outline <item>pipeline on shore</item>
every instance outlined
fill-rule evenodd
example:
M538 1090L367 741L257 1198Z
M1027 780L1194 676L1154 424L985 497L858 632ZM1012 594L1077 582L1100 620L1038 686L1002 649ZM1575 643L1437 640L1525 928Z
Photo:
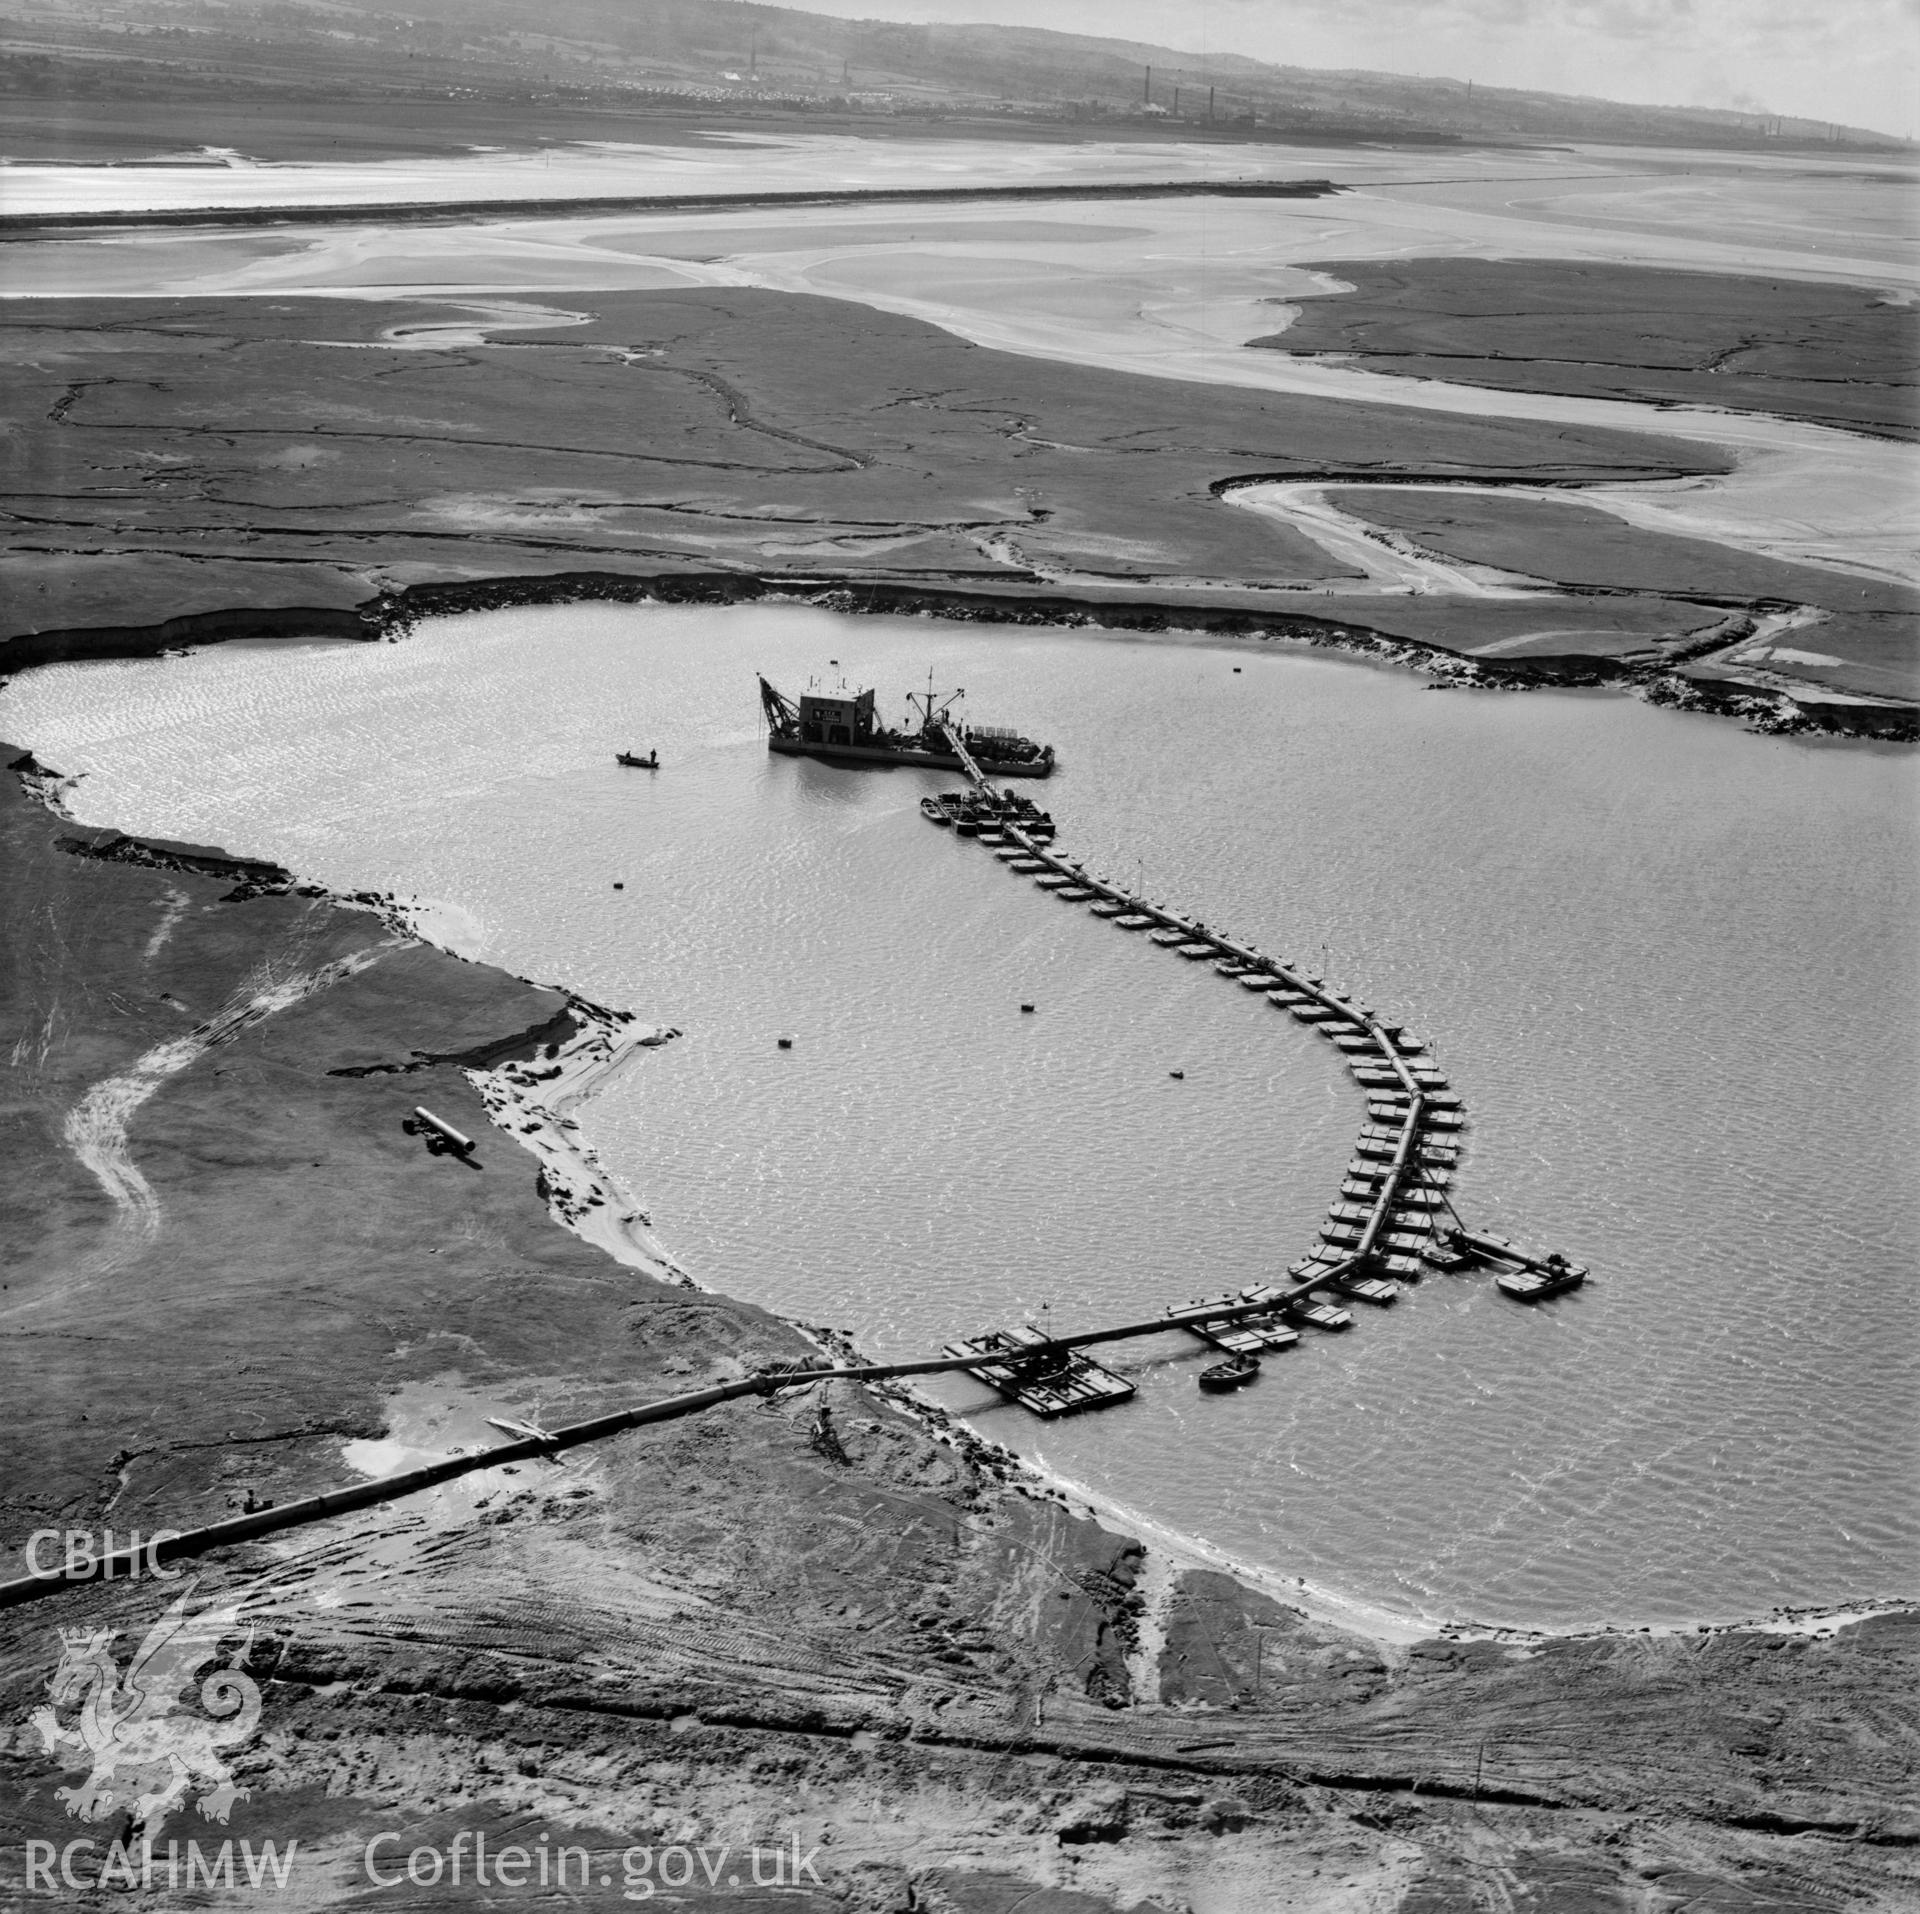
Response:
M723 1383L630 1407L391 1475L230 1518L46 1573L0 1582L0 1609L20 1606L74 1586L136 1577L142 1570L396 1500L485 1469L538 1459L634 1429L698 1414L730 1402L835 1381L867 1383L982 1369L993 1358L977 1345L931 1358L889 1363L779 1363ZM1365 1030L1400 1083L1405 1102L1396 1119L1399 1137L1352 1246L1325 1247L1294 1269L1301 1279L1286 1287L1260 1286L1234 1302L1224 1298L1172 1309L1146 1320L1099 1327L1057 1337L1040 1336L1004 1353L1038 1365L1093 1346L1271 1316L1323 1288L1337 1288L1374 1264L1403 1186L1414 1172L1414 1149L1423 1132L1429 1093L1386 1025L1313 978L1179 914L1137 898L1056 854L1009 813L1002 830L1022 855L1093 893L1266 974ZM1010 806L996 793L956 729L948 737L981 802ZM1500 1243L1459 1229L1455 1236L1476 1246ZM422 1108L418 1115L435 1129L451 1129Z
M541 1458L645 1426L675 1420L751 1396L765 1397L830 1381L873 1382L959 1371L980 1364L978 1353L882 1364L785 1364L757 1370L735 1380L637 1405L481 1451L457 1455L401 1473L356 1484L165 1537L145 1547L115 1550L77 1567L0 1582L0 1609L21 1605L81 1584L134 1578L152 1564L194 1558L215 1549L399 1499L484 1469ZM1165 1333L1192 1321L1254 1315L1275 1307L1271 1292L1226 1311L1211 1304L1142 1321L1093 1329L1035 1344L1021 1354L1043 1358L1092 1345Z

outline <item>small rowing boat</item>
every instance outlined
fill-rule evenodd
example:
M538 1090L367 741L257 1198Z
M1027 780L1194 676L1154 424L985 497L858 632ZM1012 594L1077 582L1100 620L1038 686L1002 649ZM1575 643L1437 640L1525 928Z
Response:
M1224 1393L1246 1386L1258 1377L1260 1369L1259 1359L1249 1354L1236 1354L1202 1371L1198 1378L1198 1386L1203 1391L1211 1393Z

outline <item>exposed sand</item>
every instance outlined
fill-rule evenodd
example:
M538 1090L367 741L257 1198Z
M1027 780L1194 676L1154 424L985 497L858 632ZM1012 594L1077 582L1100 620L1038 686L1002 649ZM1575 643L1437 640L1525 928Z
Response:
M655 1279L692 1284L652 1235L647 1214L587 1141L574 1114L639 1050L669 1041L679 1033L574 1000L580 1033L549 1056L465 1073L479 1093L491 1121L540 1160L550 1215L583 1240ZM1318 1621L1378 1642L1405 1645L1431 1634L1434 1622L1397 1614L1242 1563L1198 1539L1177 1533L1043 1465L1021 1462L1022 1472L1087 1513L1145 1539L1163 1596L1182 1569L1207 1568L1229 1573L1274 1599ZM384 1438L347 1443L344 1458L359 1474L385 1475L454 1453L446 1444L453 1435L464 1434L468 1448L493 1434L484 1414L525 1414L510 1404L455 1409L452 1394L431 1390L425 1401L393 1404ZM497 1491L497 1477L487 1472L454 1484L455 1507L472 1508L475 1496Z
M1596 172L1553 180L1452 180L1398 187L1401 196L1443 207L1485 211L1592 233L1629 234L1767 246L1820 255L1829 249L1890 260L1914 258L1913 183L1898 164L1864 169L1855 161L1821 161L1804 156L1718 162L1695 153L1676 166L1676 154L1611 150L1606 157L1622 172L1612 180Z
M1446 556L1420 544L1406 533L1352 517L1326 496L1330 489L1365 496L1364 486L1278 482L1237 487L1224 495L1228 503L1269 515L1315 541L1334 558L1361 569L1361 577L1292 588L1310 597L1373 596L1382 591L1448 595L1477 600L1521 600L1555 590L1545 580ZM1433 491L1462 495L1586 504L1648 530L1675 530L1659 518L1658 496L1702 481L1652 482L1623 486L1596 485L1577 489L1460 484L1437 487L1395 485L1394 495ZM1841 660L1770 646L1770 637L1823 617L1816 608L1803 607L1763 618L1755 632L1730 649L1723 662L1745 666L1777 661L1838 665ZM1485 657L1513 651L1556 634L1544 631L1507 636L1471 650ZM1585 630L1563 634L1590 650L1595 633ZM1637 648L1645 638L1628 634Z
M1522 598L1553 589L1543 581L1462 561L1449 560L1421 548L1403 534L1366 524L1344 513L1328 499L1326 486L1286 482L1238 487L1224 494L1228 503L1273 516L1312 539L1334 557L1361 570L1362 577L1302 589L1318 595L1375 594L1382 590L1416 593L1439 592L1474 598ZM1532 496L1559 496L1520 487Z
M1270 265L1352 252L1355 233L1323 228L1289 241L1290 258L1256 264L1212 251L1206 235L1187 233L1184 281L1163 255L1099 277L1085 261L997 261L991 274L919 253L752 262L756 282L857 297L884 309L930 320L979 344L1157 378L1174 378L1363 403L1393 402L1423 410L1659 433L1710 447L1738 463L1730 475L1599 488L1584 495L1638 526L1726 543L1771 556L1905 581L1920 579L1912 503L1920 493L1920 455L1914 448L1760 415L1483 389L1385 376L1223 342L1269 330L1268 309L1250 287L1272 283ZM1405 256L1407 247L1377 233L1381 256ZM1319 290L1297 285L1284 288L1293 299ZM1435 238L1431 250L1455 250L1451 238ZM1231 224L1245 209L1228 208L1218 218Z
M75 1155L114 1203L119 1232L134 1243L151 1242L161 1228L162 1212L159 1199L128 1151L128 1127L138 1109L162 1086L215 1047L230 1042L248 1028L357 973L377 961L383 952L377 945L308 970L296 969L278 976L259 974L220 1011L185 1034L148 1049L126 1072L100 1079L67 1114L62 1131ZM103 1269L125 1258L126 1248L115 1244L104 1253ZM150 957L165 941L157 929L147 951Z
M1631 523L1881 579L1920 580L1913 530L1920 450L1760 415L1486 389L1381 375L1243 346L1284 322L1284 303L1326 294L1315 260L1448 256L1598 260L1834 280L1908 292L1920 286L1920 258L1872 206L1854 227L1818 227L1770 202L1796 187L1797 173L1748 169L1651 182L1587 156L1497 156L1516 180L1494 180L1490 154L1428 162L1393 156L1400 177L1328 201L1144 201L1075 207L1060 219L983 222L977 206L833 207L815 212L663 215L334 229L298 235L117 235L10 247L9 286L16 295L432 292L477 299L501 293L726 284L818 292L929 321L979 345L1141 375L1450 413L1657 432L1707 447L1738 462L1732 475L1596 489L1585 496ZM950 183L978 164L989 181L1128 177L1141 152L1121 146L1037 150L920 144L863 151L859 141L816 140L718 155L689 149L580 158L580 166L655 166L668 184L777 177L784 185ZM1659 216L1586 227L1538 215L1545 186L1553 205L1606 203L1605 180L1632 205L1646 192ZM1161 177L1247 170L1244 148L1147 148ZM304 195L309 168L261 168L264 205ZM1309 173L1329 155L1285 148L1270 170ZM191 169L166 175L181 191L248 176ZM350 169L354 191L377 195L371 169ZM489 156L484 163L526 168L528 156Z
M1103 184L1148 181L1325 177L1388 177L1434 170L1429 155L1365 149L1096 139L1074 144L925 139L875 140L847 135L715 131L679 144L584 142L533 150L484 152L346 164L230 164L219 166L12 164L1 173L7 212L30 213L472 201L480 199L946 188L1046 183ZM1562 151L1523 159L1509 153L1447 155L1445 170L1468 178L1523 169L1534 179L1593 170L1590 164Z
M1242 1562L1198 1538L1185 1535L1152 1521L1117 1499L1090 1496L1078 1486L1041 1470L1040 1474L1068 1492L1074 1500L1104 1521L1140 1538L1147 1546L1149 1563L1159 1558L1160 1572L1169 1583L1180 1572L1203 1569L1219 1571L1315 1621L1386 1646L1402 1646L1431 1637L1444 1618L1419 1617L1374 1606L1294 1578L1285 1577Z
M687 1281L652 1235L647 1214L582 1136L572 1112L592 1097L639 1049L664 1044L679 1033L669 1028L635 1023L630 1014L610 1012L575 1000L571 1009L580 1026L578 1034L543 1058L467 1072L491 1119L538 1159L549 1211L555 1220L617 1261L662 1281Z

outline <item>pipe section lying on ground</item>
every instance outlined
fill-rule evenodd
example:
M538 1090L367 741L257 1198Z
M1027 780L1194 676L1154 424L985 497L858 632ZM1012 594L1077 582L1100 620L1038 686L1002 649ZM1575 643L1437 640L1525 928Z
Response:
M447 1146L462 1154L470 1153L476 1148L474 1140L423 1106L415 1105L412 1114L417 1124L442 1139Z

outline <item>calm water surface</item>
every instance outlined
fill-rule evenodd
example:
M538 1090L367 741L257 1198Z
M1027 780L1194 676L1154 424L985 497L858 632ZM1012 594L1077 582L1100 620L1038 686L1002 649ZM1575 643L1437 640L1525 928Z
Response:
M1720 1619L1914 1588L1915 1161L1918 1157L1915 764L1895 752L1808 746L1603 696L1447 694L1341 659L806 612L569 607L440 620L399 646L236 649L33 673L0 696L0 731L75 772L83 818L278 858L318 881L442 900L464 951L682 1027L592 1105L585 1126L697 1279L900 1355L1047 1308L1058 1325L1109 1319L1274 1275L1310 1238L1363 1114L1330 1049L1244 992L1046 896L919 817L939 774L838 769L765 752L752 670L797 691L813 673L878 685L890 710L928 674L970 687L973 712L1055 740L1067 767L1046 793L1067 849L1271 950L1314 960L1431 1039L1474 1119L1458 1199L1468 1217L1590 1261L1590 1287L1538 1311L1504 1303L1485 1278L1431 1278L1394 1309L1275 1357L1244 1396L1201 1398L1196 1355L1172 1339L1122 1353L1141 1396L1106 1416L1046 1429L959 1381L942 1398L1090 1490L1272 1570L1397 1611L1535 1625ZM624 745L660 747L659 777L616 769Z

